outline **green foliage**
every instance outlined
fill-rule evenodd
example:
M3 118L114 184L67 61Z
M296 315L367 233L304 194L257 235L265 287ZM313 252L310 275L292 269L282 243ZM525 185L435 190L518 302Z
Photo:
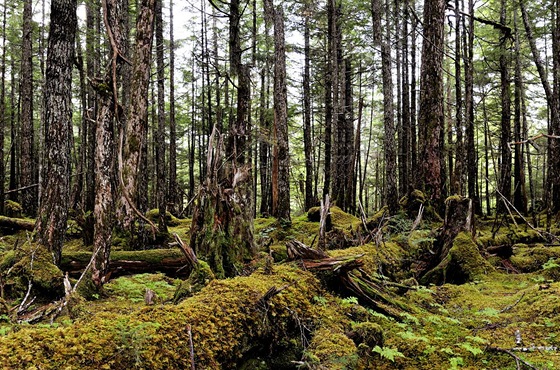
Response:
M160 300L167 301L171 299L176 288L174 285L176 282L172 281L161 274L140 274L136 275L120 277L111 281L103 286L105 291L112 296L125 298L133 302L143 302L146 289L150 289L156 293Z
M395 358L398 357L405 357L403 354L396 349L388 347L385 347L375 346L372 351L379 354L381 357L390 360L391 362L395 362Z

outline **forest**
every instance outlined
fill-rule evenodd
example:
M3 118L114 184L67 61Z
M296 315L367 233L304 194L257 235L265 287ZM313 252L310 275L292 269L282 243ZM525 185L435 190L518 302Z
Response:
M327 0L323 1L235 0L34 0L5 0L0 6L0 368L13 369L560 369L560 2L516 0Z

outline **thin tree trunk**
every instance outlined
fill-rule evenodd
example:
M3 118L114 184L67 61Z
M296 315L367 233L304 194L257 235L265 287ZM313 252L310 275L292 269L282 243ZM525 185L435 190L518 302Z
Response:
M48 248L53 254L55 264L59 265L62 253L62 245L65 235L70 193L70 133L72 118L72 70L74 61L75 39L77 25L76 0L52 0L51 5L51 17L48 46L44 95L45 117L45 157L41 197L40 210L35 229L37 233L37 241Z
M519 1L523 21L528 41L533 55L533 59L539 75L546 97L550 114L551 123L549 133L551 135L560 135L560 116L558 102L554 92L549 83L546 71L534 38L533 33L524 2L524 0ZM557 139L549 139L548 168L548 177L546 181L547 193L545 197L549 202L545 205L554 212L558 211L560 207L560 201L556 201L560 194L560 169L559 165L560 161L560 145ZM559 32L556 28L556 35L560 38Z
M511 151L508 144L511 140L511 94L509 69L510 67L510 61L508 45L510 35L506 35L502 29L500 45L500 54L499 63L500 77L501 99L501 127L500 146L501 150L500 159L500 180L498 186L501 195L497 199L497 213L507 213L507 208L505 202L501 197L508 201L512 201L511 188L511 167L512 163L511 156ZM506 0L501 0L500 24L506 26Z
M166 220L167 204L166 168L165 149L166 144L165 141L166 117L165 112L165 83L164 47L163 28L162 0L157 0L155 11L155 30L156 52L157 84L157 118L156 149L156 159L155 157L157 179L156 183L157 193L157 205L159 212L158 228L161 233L167 233L167 224Z
M379 35L377 41L381 46L383 93L384 131L384 141L385 169L386 185L384 192L385 196L384 198L391 215L395 214L398 210L398 198L397 179L395 134L393 102L393 88L391 72L390 27L387 27L382 40L381 21L381 0L372 0L372 11L374 26L374 34ZM390 7L386 5L385 9L386 23L389 24L389 11Z
M6 118L5 80L6 64L6 25L7 7L5 4L3 8L2 19L2 53L0 65L0 215L4 215L4 206L5 190L4 185L6 182L6 175L4 159L4 149Z
M33 65L32 42L33 33L32 24L32 0L24 0L23 21L22 51L21 64L21 85L20 89L21 109L21 174L20 187L27 187L34 184L34 175L36 167L34 152L34 136L33 113ZM22 206L25 213L30 216L34 216L36 212L36 197L37 193L35 188L28 188L22 191Z
M521 102L524 95L522 78L519 36L517 18L517 10L514 10L514 17L515 39L515 64L514 87L514 141L519 143L522 139L522 117ZM525 187L524 158L524 145L515 145L514 152L514 189L513 204L516 209L523 214L527 214L527 199Z
M169 37L169 131L169 179L168 200L171 207L170 212L176 215L182 210L182 205L178 194L179 190L177 180L177 132L176 121L175 98L175 50L174 27L174 7L173 0L170 0L169 11L169 26L170 30Z
M303 88L304 122L304 148L306 173L305 178L305 210L307 210L317 204L313 197L313 172L312 151L313 151L311 139L311 111L310 62L310 33L309 20L310 14L305 14L304 29L304 65Z

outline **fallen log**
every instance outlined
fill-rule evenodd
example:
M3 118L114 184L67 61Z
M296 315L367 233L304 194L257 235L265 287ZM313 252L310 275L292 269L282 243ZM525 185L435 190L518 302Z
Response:
M153 250L133 251L111 251L109 268L112 277L130 274L160 272L173 276L187 276L190 272L190 268L184 268L189 262L180 249L154 249ZM63 272L67 272L72 276L79 275L88 264L93 253L80 251L78 252L63 252L60 268Z
M344 287L345 293L351 295L355 296L364 304L372 308L381 313L399 319L402 315L402 313L409 310L405 305L399 302L397 298L390 292L384 288L384 282L369 275L362 268L364 262L360 259L364 255L347 256L336 258L330 257L323 251L319 250L315 250L296 240L286 243L288 256L293 260L297 260L304 269L314 272L330 272L331 274L326 277L321 277L323 281L330 282L335 281L335 286Z
M11 229L15 231L21 230L34 231L35 221L27 219L7 217L5 216L0 216L0 228L6 228Z
M317 326L319 322L313 307L314 298L322 294L319 285L313 275L291 266L275 266L275 273L270 275L255 272L252 276L213 281L195 296L176 305L154 305L126 314L115 313L90 316L71 325L44 327L23 326L15 332L0 336L0 362L5 369L58 369L62 367L76 369L95 369L110 368L115 370L137 368L156 369L191 369L194 362L196 369L242 368L246 355L261 351L265 357L280 350L289 342L286 338L299 338L304 328ZM293 340L294 356L285 360L298 360L303 347L301 340Z

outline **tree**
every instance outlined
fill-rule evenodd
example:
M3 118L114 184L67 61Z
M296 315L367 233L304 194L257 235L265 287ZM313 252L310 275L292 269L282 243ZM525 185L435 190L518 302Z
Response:
M272 183L272 215L279 219L290 221L290 195L289 172L289 162L287 106L286 63L286 58L284 32L284 12L281 4L275 7L272 0L265 0L265 12L268 18L274 25L274 47L275 53L274 76L274 122L273 131L274 135Z
M23 30L21 54L21 84L20 88L21 110L21 175L20 186L23 188L22 193L22 206L25 212L30 216L34 216L36 212L36 189L31 185L35 184L35 171L36 167L34 153L34 136L33 113L33 65L32 42L33 33L32 22L32 0L24 0L23 25Z
M157 179L156 183L157 195L157 204L159 212L159 218L158 225L160 232L167 233L167 224L166 220L167 204L167 196L165 156L165 128L166 124L165 105L165 83L164 47L163 30L162 0L157 0L155 12L155 30L156 52L157 86L157 121L156 146L156 159L155 157Z
M384 141L383 141L385 161L385 171L386 183L384 191L387 206L390 214L394 215L398 210L397 166L397 157L395 141L395 132L393 97L393 86L391 70L390 27L386 27L385 35L382 33L381 22L381 0L372 0L372 12L374 28L374 35L377 41L381 46L383 93ZM386 5L385 8L386 23L388 24L388 14L390 7Z
M70 130L72 126L72 91L71 87L77 17L76 12L77 5L76 0L52 0L51 5L51 18L48 45L44 93L45 111L45 148L41 189L40 211L36 223L37 241L46 246L53 253L55 264L60 264L62 248L65 234L69 202L70 176Z
M501 127L500 146L501 150L500 163L500 180L498 186L501 195L498 195L497 204L497 213L507 213L507 206L506 202L512 201L511 190L511 173L512 157L509 145L511 138L511 92L510 75L509 71L510 67L510 59L508 43L511 36L506 27L506 0L501 0L500 23L503 26L500 41L500 53L499 62L500 80L501 102Z
M442 161L441 157L442 149L441 137L444 125L443 98L443 56L444 42L443 33L446 1L440 0L427 0L424 5L424 39L422 46L420 85L420 102L418 119L420 163L420 175L417 179L418 187L424 189L429 199L437 210L443 210L444 192L443 194L444 179L442 175Z

